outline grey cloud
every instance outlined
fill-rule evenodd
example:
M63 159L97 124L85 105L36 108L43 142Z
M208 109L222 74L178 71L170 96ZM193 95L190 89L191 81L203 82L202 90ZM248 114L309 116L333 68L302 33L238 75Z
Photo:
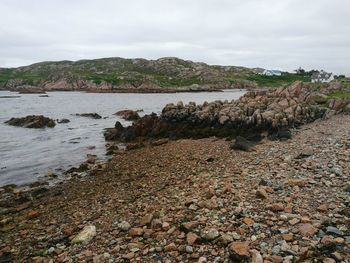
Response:
M45 60L80 59L116 56L125 57L141 57L153 59L165 56L173 56L215 64L237 65L292 70L300 66L310 69L321 68L338 73L350 74L349 64L350 54L350 17L348 13L350 9L350 2L346 0L320 0L316 1L288 0L191 0L174 0L170 1L154 0L131 0L127 1L115 0L73 0L1 0L0 5L0 67L17 66Z

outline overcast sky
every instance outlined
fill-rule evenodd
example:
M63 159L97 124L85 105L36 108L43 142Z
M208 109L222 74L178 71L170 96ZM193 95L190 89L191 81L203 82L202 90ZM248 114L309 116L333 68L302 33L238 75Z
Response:
M35 62L51 60L74 60L115 56L132 58L139 57L151 59L167 56L173 56L212 64L235 65L287 70L292 70L300 66L309 69L323 69L337 73L350 74L350 0L188 0L34 0L0 0L0 67L10 67L30 64Z

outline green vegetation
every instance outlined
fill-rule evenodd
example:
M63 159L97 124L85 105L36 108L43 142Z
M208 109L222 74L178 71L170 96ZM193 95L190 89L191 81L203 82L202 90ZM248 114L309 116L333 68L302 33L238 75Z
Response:
M311 80L310 76L301 74L281 73L283 74L280 76L270 76L260 75L256 74L248 77L248 80L254 81L261 87L277 87L282 86L289 85L296 81L310 82Z
M344 92L338 91L340 92L334 92L330 94L329 95L330 98L338 98L342 99L346 98L350 98L350 91L348 92Z
M39 86L45 82L54 82L62 79L72 83L79 80L84 80L91 81L98 85L104 82L117 86L128 84L138 86L144 83L153 83L161 87L181 87L196 84L202 85L206 84L241 85L250 85L249 81L256 82L259 87L275 87L288 85L298 80L306 82L310 82L310 74L307 72L296 74L284 73L280 76L267 76L258 74L258 70L241 67L230 66L208 65L204 63L198 63L177 58L164 58L156 60L136 59L125 59L116 57L91 60L48 62L37 63L32 65L18 68L4 69L0 69L0 87L5 85L10 80L16 80L17 85L24 85L26 84Z
M39 81L43 78L42 77L36 74L29 72L16 71L13 69L6 69L0 71L0 84L3 83L7 82L8 80L15 79L26 80L24 81L28 84L33 84L37 81Z

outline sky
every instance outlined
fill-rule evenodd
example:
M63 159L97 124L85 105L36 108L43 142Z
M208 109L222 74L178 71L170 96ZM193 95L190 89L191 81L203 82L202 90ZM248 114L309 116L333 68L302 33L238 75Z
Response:
M339 74L350 75L350 0L344 0L179 0L25 0L0 0L0 67L15 67L45 61L91 59L105 57L118 57L156 59L162 57L177 57L212 64L231 65L292 71L300 66L306 69L322 69Z

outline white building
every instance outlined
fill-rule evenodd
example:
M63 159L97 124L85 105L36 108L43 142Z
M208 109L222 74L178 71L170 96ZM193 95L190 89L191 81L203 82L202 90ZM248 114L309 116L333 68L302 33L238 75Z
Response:
M264 70L262 74L268 76L281 76L282 74L282 72L278 70Z
M311 78L311 82L314 83L328 83L334 80L334 75L332 73L328 73L322 70L320 72L316 72L312 74Z

